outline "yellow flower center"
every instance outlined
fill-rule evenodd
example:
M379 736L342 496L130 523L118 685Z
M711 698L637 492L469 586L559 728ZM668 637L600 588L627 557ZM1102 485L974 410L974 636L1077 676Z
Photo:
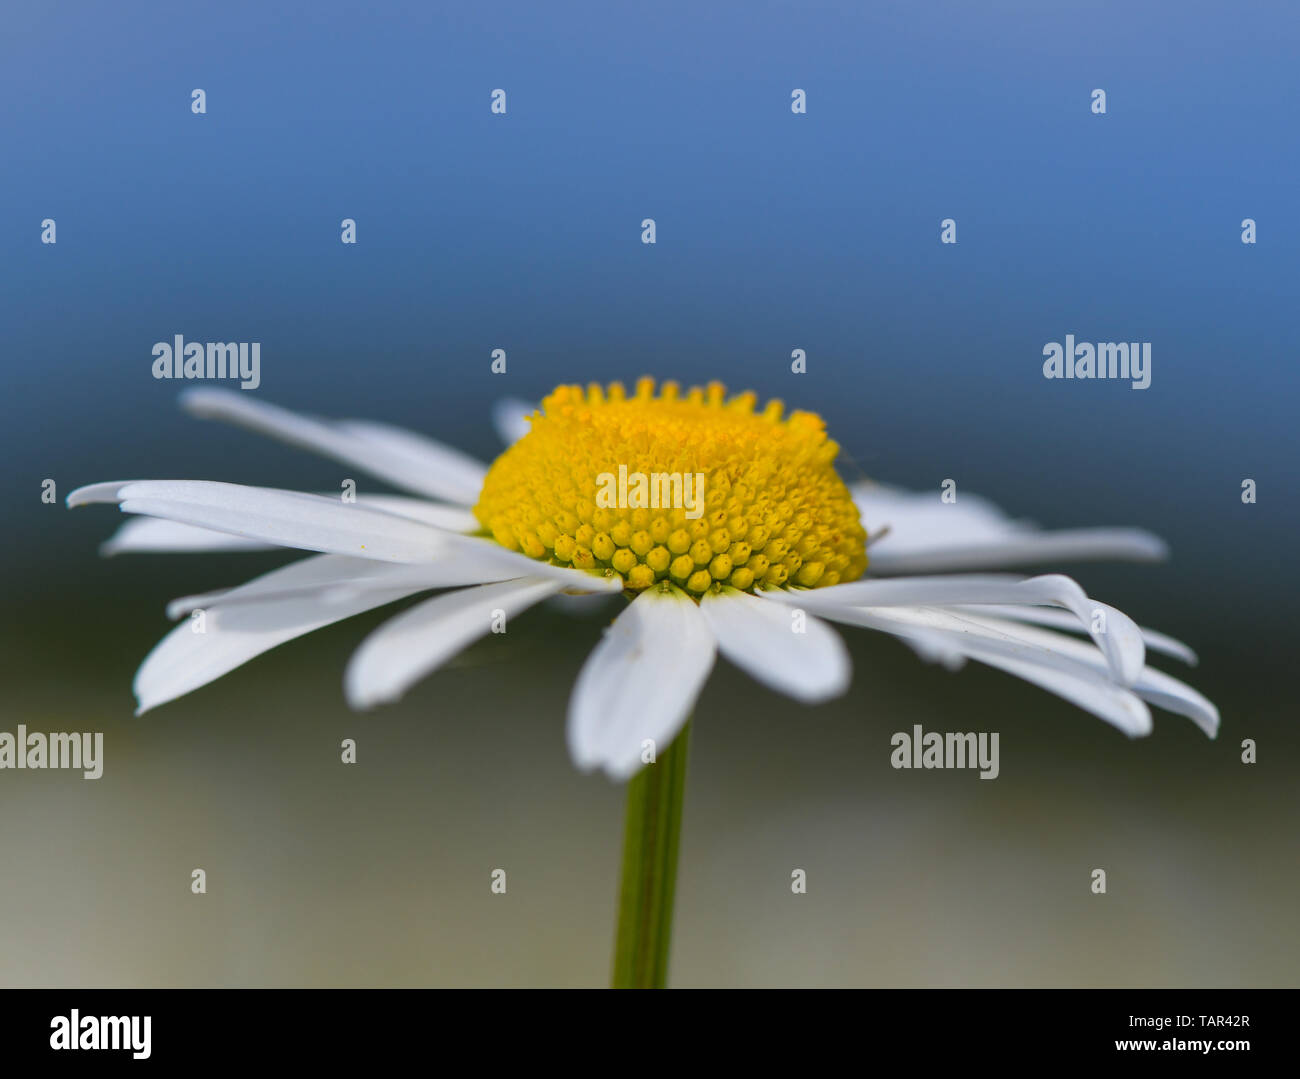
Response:
M531 431L501 455L489 470L474 513L499 544L536 559L585 570L618 572L633 592L668 579L697 597L719 582L747 591L762 587L830 585L859 578L866 568L866 534L848 490L832 466L839 447L827 437L821 417L800 410L783 419L783 405L774 399L760 413L752 392L729 398L719 383L681 393L676 383L665 382L656 397L653 379L641 379L630 397L621 385L559 386L531 418Z

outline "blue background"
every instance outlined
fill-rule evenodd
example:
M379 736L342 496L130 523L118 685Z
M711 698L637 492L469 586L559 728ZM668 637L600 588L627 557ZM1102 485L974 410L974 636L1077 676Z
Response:
M691 380L718 378L824 412L853 472L928 487L949 476L1047 524L1129 521L1162 528L1205 578L1249 590L1262 560L1295 578L1279 556L1300 518L1290 493L1295 447L1298 68L1300 24L1283 5L961 4L531 5L220 5L40 5L10 10L0 49L4 335L8 503L25 501L36 476L72 483L126 474L262 476L199 444L173 408L177 384L152 380L150 346L179 332L192 340L262 341L264 398L291 406L405 422L490 457L496 446L484 423L491 400L508 393L536 397L558 382L653 375ZM1077 339L1152 341L1153 386L1049 382L1040 375L1044 343ZM1258 480L1260 504L1242 509L1241 478ZM45 518L23 512L16 524L28 543ZM492 377L487 357L506 348L510 373ZM808 375L789 374L791 349L808 351ZM958 245L939 244L942 218L957 220ZM58 245L41 245L39 222L57 219ZM340 243L342 218L358 221L359 244ZM790 113L792 88L808 91L807 115ZM208 114L190 113L192 88L207 90ZM1244 217L1258 221L1258 244L1239 242ZM640 243L642 218L658 222L657 245ZM489 93L506 89L509 113L492 115ZM1093 87L1108 92L1107 115L1090 112Z

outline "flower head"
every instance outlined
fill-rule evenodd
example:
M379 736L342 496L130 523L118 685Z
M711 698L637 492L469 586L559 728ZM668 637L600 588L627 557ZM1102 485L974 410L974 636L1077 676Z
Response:
M832 469L837 449L812 413L784 415L776 402L759 411L751 394L727 398L720 385L686 392L642 380L631 397L617 387L560 387L536 411L519 403L498 414L509 447L491 468L421 435L370 422L299 416L232 391L190 390L183 402L198 416L234 421L366 471L409 494L360 494L350 503L328 496L203 481L124 481L91 485L70 494L69 505L110 501L141 518L124 524L105 551L207 551L286 547L315 553L231 589L182 598L168 608L174 618L203 607L206 633L180 624L147 656L134 681L141 712L191 692L273 647L335 621L423 593L435 593L382 624L359 647L343 675L346 696L358 708L393 700L497 624L561 593L632 597L583 664L568 709L568 746L577 765L624 779L642 767L647 740L665 748L684 724L719 652L760 682L804 703L824 700L846 691L851 673L847 652L830 621L882 631L899 639L922 658L955 669L971 659L1046 689L1135 737L1151 732L1150 704L1188 716L1212 737L1220 721L1214 705L1189 686L1146 664L1148 648L1194 663L1192 650L1094 599L1069 577L979 572L1058 559L1163 557L1162 541L1141 530L1108 528L1047 532L1009 518L968 492L957 504L867 483L846 487ZM690 473L705 480L681 506L608 498L608 477L627 470L648 474ZM865 521L876 527L867 567Z
M606 569L619 573L633 592L669 579L697 598L717 583L743 591L786 585L825 586L859 578L866 567L865 531L848 489L833 468L838 446L827 437L822 418L804 411L783 418L783 404L774 400L759 412L752 392L728 398L720 382L682 392L667 381L656 396L654 380L646 378L629 397L621 384L560 387L545 399L528 432L490 467L474 512L500 545L533 558L581 569Z

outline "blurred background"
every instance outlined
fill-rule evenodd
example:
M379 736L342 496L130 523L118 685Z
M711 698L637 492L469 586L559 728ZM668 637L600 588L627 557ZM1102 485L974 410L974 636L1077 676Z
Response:
M0 36L0 316L6 534L0 727L105 732L104 778L59 772L0 772L0 984L11 986L602 985L610 972L623 790L569 765L562 731L568 690L607 618L535 610L388 708L352 714L341 696L342 664L389 608L290 643L203 690L137 719L130 687L135 667L167 629L167 599L238 583L286 560L284 555L97 557L120 516L105 506L68 513L61 499L78 484L120 478L204 478L315 490L337 489L348 470L246 433L182 417L175 383L151 378L154 341L261 341L262 399L305 411L401 423L492 459L491 402L588 379L715 378L821 412L843 449L844 474L935 490L946 477L1048 527L1139 524L1167 537L1174 556L1163 566L1065 566L1097 597L1194 645L1202 665L1184 676L1221 706L1218 741L1168 713L1137 743L1051 696L983 667L948 675L889 639L846 630L856 667L850 695L816 709L791 704L720 663L694 723L672 967L674 985L1279 986L1299 983L1296 644L1297 168L1299 22L1287 4L941 3L490 4L267 5L11 3ZM891 769L890 734L912 727L1001 732L1001 777ZM1043 344L1076 338L1153 342L1152 387L1044 380ZM958 244L939 244L941 219L957 221ZM807 870L808 894L790 894L791 869ZM1107 870L1108 895L1090 894L1092 869ZM1241 764L1241 739L1258 741L1258 764ZM190 894L192 868L206 869L208 894ZM507 869L508 894L489 893L494 868ZM358 764L339 763L345 737L358 741ZM357 245L340 243L341 219L357 221ZM39 242L44 218L57 220L57 245ZM1258 504L1241 504L1242 479L1257 481ZM60 504L41 503L43 479L56 480ZM657 221L657 244L639 242L644 217ZM508 374L489 372L495 348L507 350ZM794 348L807 350L807 374L789 372ZM1240 242L1245 217L1257 220L1258 244ZM495 88L507 90L507 115L490 113Z

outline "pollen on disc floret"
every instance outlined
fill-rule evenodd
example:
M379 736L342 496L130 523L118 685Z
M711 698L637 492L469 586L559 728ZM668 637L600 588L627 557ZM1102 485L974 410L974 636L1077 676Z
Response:
M631 591L640 591L667 579L698 598L717 583L747 591L780 586L820 587L857 579L866 568L866 534L848 490L832 466L839 446L826 435L824 422L815 413L796 411L786 416L781 401L773 400L760 410L752 392L729 397L720 382L682 391L675 382L644 378L629 395L621 383L559 386L531 417L531 430L497 459L488 472L474 513L499 544L533 558L579 569L617 571Z

